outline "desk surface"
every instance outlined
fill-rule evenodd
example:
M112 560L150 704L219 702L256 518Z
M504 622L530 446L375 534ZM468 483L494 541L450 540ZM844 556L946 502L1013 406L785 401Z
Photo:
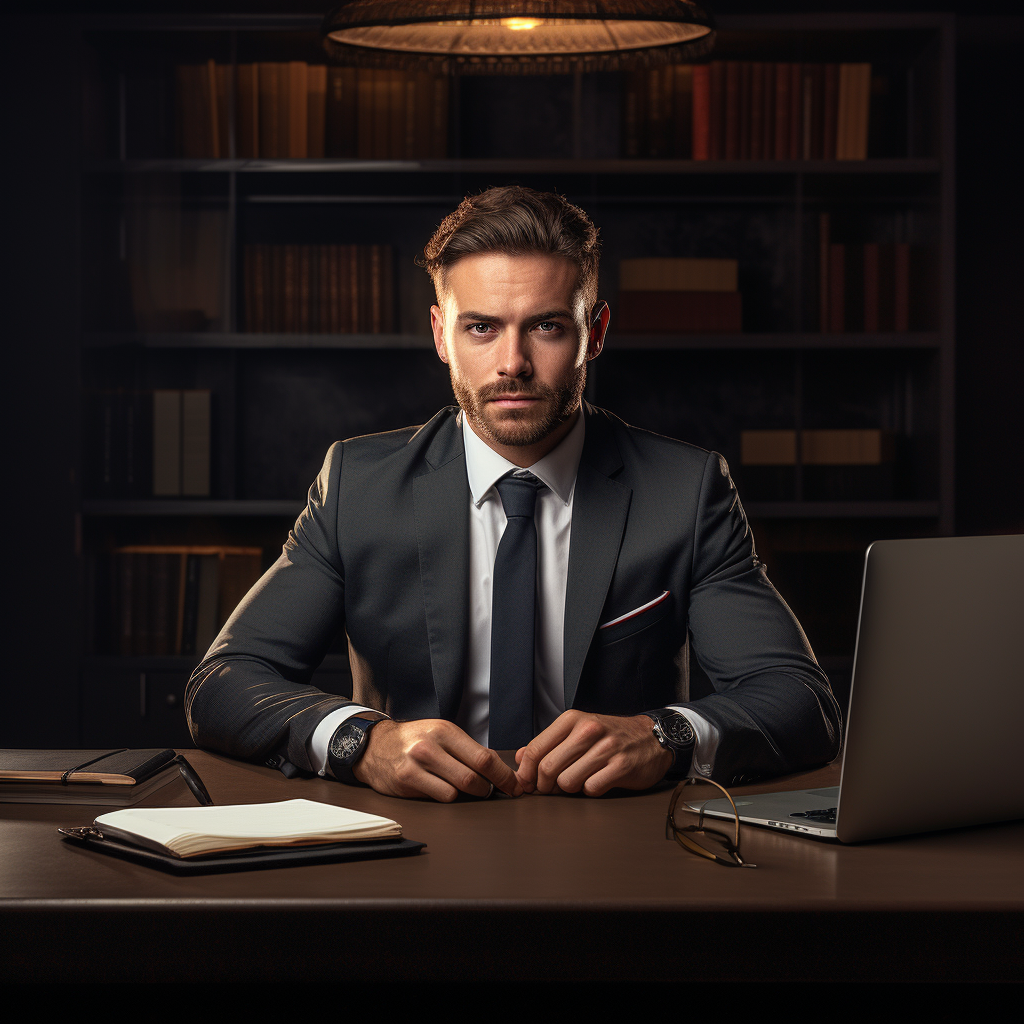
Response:
M1022 980L1024 974L1024 821L850 846L752 828L744 829L743 850L757 870L731 870L686 854L663 836L668 791L602 798L532 797L437 804L393 799L321 779L286 780L276 771L187 750L216 803L245 803L304 797L379 813L402 822L407 837L428 845L415 857L184 878L117 859L60 840L56 826L88 824L101 808L0 804L1 979L46 980L59 963L62 980L172 980L187 970L190 980L323 980L355 970L362 979L507 979L509 949L535 950L514 976L536 982L563 978L660 981L713 976L737 980ZM836 784L837 765L813 773L736 789L735 793ZM161 803L188 803L183 787ZM317 936L332 936L330 958ZM696 956L698 945L715 956Z

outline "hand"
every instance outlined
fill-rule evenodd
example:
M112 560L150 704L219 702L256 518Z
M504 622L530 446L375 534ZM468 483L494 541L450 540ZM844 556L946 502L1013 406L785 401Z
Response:
M645 789L660 781L672 765L673 754L661 747L652 732L652 721L648 716L618 717L569 710L560 715L553 723L516 754L518 769L516 775L524 791L549 794L557 790L569 793L582 791L588 796L600 796L613 787Z
M370 732L366 751L353 768L354 777L385 795L405 797L426 797L445 802L454 802L460 791L479 797L488 797L492 786L511 796L520 796L523 791L513 771L502 762L495 751L482 747L457 726L446 720L425 719L410 722L380 721Z

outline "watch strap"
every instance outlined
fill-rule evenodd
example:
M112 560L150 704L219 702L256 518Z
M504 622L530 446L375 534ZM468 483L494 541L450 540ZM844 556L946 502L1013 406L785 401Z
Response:
M675 759L663 778L674 781L687 777L691 770L694 750L696 743L696 735L689 720L677 710L668 707L642 712L654 722L652 730L659 744L665 749L673 753ZM680 731L685 733L685 739L679 736Z

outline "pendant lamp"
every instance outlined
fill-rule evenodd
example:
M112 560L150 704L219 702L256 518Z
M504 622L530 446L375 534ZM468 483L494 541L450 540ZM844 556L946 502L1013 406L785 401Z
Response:
M712 16L691 0L490 0L455 0L451 3L428 0L346 0L327 13L320 31L324 45L333 62L354 66L479 74L546 74L585 71L625 70L691 61L711 51L716 33Z

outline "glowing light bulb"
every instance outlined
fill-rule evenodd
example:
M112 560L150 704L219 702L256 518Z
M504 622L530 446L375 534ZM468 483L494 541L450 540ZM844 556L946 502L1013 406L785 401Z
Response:
M541 21L536 19L522 18L509 18L505 19L501 19L501 25L514 31L530 30L540 25Z

